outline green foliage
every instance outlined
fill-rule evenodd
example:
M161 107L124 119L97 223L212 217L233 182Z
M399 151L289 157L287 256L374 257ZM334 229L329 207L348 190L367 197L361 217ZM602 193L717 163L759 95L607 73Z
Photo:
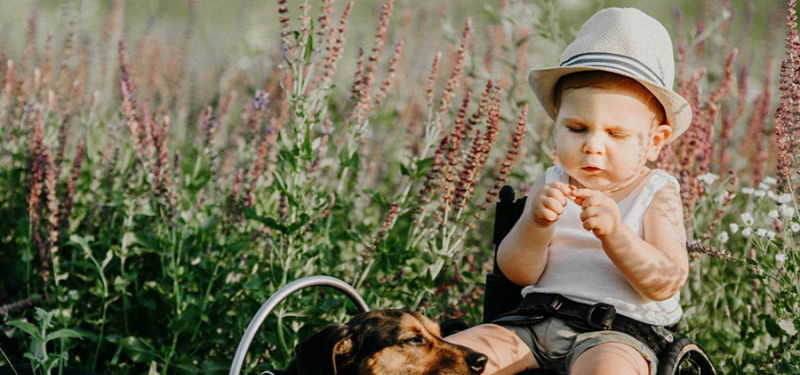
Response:
M730 369L728 373L743 374L755 371L763 373L796 373L796 357L800 351L800 270L797 248L800 237L800 217L797 213L797 200L792 193L776 193L775 180L769 177L756 189L731 186L729 181L715 182L708 186L709 191L695 215L703 221L696 224L696 233L703 233L710 246L697 250L688 289L684 293L687 318L684 323L690 333L712 353L727 353L716 357L722 368ZM723 203L728 194L736 194L728 205ZM713 228L707 227L715 220L713 216L718 216ZM712 257L700 257L704 252Z
M0 43L0 61L14 60L0 70L0 184L0 295L4 334L0 336L1 364L29 361L41 374L67 365L105 373L226 373L249 319L274 292L292 280L314 274L333 275L355 286L372 308L400 307L419 311L434 318L457 317L479 322L484 275L491 269L490 212L496 184L506 179L525 194L528 184L551 163L550 121L535 111L512 173L501 173L523 105L532 100L524 78L531 65L555 61L553 51L562 47L575 25L564 4L556 1L530 2L513 0L475 10L487 19L464 31L442 9L408 7L410 27L390 22L387 34L364 43L363 65L353 81L353 71L336 70L338 58L356 61L338 41L319 34L319 14L302 18L293 10L279 45L260 45L247 36L240 55L220 63L193 61L192 36L198 33L190 21L183 34L162 28L129 43L131 56L116 54L126 12L122 1L109 8L102 35L79 22L65 23L63 47L87 39L83 53L63 49L56 55L30 38L27 59ZM771 185L750 192L747 182L710 184L693 207L690 234L695 244L691 275L683 294L685 314L681 332L699 340L726 373L798 373L800 290L796 194L783 199ZM327 323L345 321L356 309L343 296L324 290L306 290L292 296L267 318L250 349L246 370L285 366L297 342ZM712 52L724 49L714 30L731 19L707 15L711 26L692 40ZM724 68L711 53L695 53L693 62L710 71L705 87L715 83ZM387 52L409 31L403 27L430 32L407 40L396 66ZM744 149L731 164L750 174L754 153ZM329 15L334 37L345 7L339 3ZM461 36L466 34L462 73L456 75ZM437 50L444 52L438 72L430 73ZM738 193L730 203L716 197L727 189ZM461 102L468 92L473 96L460 117ZM713 105L732 106L736 96ZM353 14L349 26L365 21ZM458 130L459 118L472 128ZM386 88L381 104L374 99ZM350 32L343 39L360 40ZM753 216L744 225L743 212Z
M7 322L8 325L17 329L29 337L30 341L30 346L24 357L31 361L34 373L50 374L53 369L57 368L62 369L69 359L65 344L71 339L79 339L83 336L74 330L66 328L61 328L49 333L48 331L55 326L56 311L46 311L40 308L36 308L35 313L36 325L23 320L12 320ZM48 352L47 343L53 341L57 341L60 345L60 352L56 353L52 353Z

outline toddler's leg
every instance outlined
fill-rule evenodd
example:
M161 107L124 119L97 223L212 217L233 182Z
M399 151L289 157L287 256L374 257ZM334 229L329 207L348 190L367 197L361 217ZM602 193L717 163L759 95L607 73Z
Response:
M498 325L492 324L482 324L446 337L445 340L457 344L462 345L487 355L489 359L483 375L512 375L527 369L539 367L529 347L513 332Z
M570 372L571 375L649 375L651 372L647 361L642 354L632 347L623 343L613 342L608 342L593 347L580 354L577 359L573 362Z

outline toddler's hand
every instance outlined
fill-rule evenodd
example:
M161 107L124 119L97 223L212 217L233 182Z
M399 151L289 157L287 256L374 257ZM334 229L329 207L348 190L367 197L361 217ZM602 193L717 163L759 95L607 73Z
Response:
M541 226L548 226L552 224L556 221L566 205L574 187L561 183L551 183L543 186L533 198L532 203L532 209L533 219L535 223Z
M595 236L601 239L615 230L621 222L621 218L617 202L605 194L599 191L588 189L576 189L572 193L575 202L583 208L580 217L586 230L591 230Z

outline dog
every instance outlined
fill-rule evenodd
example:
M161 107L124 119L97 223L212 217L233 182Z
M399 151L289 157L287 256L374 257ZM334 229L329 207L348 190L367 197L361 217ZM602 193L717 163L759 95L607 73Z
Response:
M357 315L346 324L331 324L296 346L294 359L286 370L279 372L283 375L477 375L482 374L488 357L466 347L450 343L442 339L439 325L418 313L409 311L389 309L373 311Z

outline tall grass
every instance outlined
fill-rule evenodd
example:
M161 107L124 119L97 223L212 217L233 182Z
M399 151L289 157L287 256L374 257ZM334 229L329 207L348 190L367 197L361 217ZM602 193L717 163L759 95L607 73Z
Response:
M532 102L524 80L528 69L546 63L570 37L560 24L566 17L558 2L501 1L457 22L446 17L449 7L406 9L389 0L374 8L374 32L356 34L359 3L276 1L277 43L263 55L264 71L197 63L188 47L198 27L190 22L181 34L128 37L124 2L114 2L99 33L87 29L76 12L65 11L64 29L43 35L37 13L30 17L21 54L1 47L0 136L0 269L0 310L4 326L0 347L13 364L29 360L41 369L70 366L111 373L174 373L225 372L250 317L273 292L291 280L311 274L330 274L353 284L374 308L404 307L436 317L462 317L476 322L480 314L483 276L491 267L490 212L499 184L510 183L526 194L528 182L552 163L549 142L550 122ZM695 123L656 163L681 179L694 270L684 293L683 333L701 341L726 373L783 373L797 370L798 278L796 176L791 173L797 140L796 68L798 48L793 15L794 3L789 1L785 51L736 39L732 4L708 2L707 9L692 21L676 11L675 24L692 31L675 35L680 49L680 89L694 107ZM247 369L285 365L297 340L327 322L344 320L353 308L340 296L319 290L292 297L269 318L251 350ZM752 55L784 53L780 71L767 58L761 75L753 74ZM427 30L424 40L411 37L414 29ZM190 1L190 15L200 5Z

